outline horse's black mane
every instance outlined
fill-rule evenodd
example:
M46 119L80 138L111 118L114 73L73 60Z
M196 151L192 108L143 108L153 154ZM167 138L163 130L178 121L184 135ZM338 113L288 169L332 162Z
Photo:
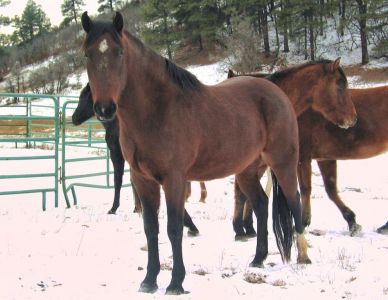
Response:
M165 58L165 65L167 73L173 82L179 86L182 90L195 90L201 87L202 83L198 80L196 76L192 74L188 71L178 66L169 60Z
M323 60L315 61L308 62L299 66L294 67L286 69L286 70L276 72L267 76L266 78L273 82L276 82L283 79L284 78L290 76L291 74L296 72L304 68L312 65L321 64L326 72L328 71L328 64L332 63L334 61L324 59ZM346 77L344 71L340 67L339 70L344 79L346 80Z

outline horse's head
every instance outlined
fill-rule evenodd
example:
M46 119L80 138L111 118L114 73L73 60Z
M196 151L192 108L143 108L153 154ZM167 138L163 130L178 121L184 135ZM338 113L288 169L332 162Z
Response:
M342 128L348 128L355 125L357 118L356 110L348 92L347 85L347 79L344 72L340 66L340 58L338 58L333 62L321 64L321 70L316 72L320 75L316 85L314 86L312 98L312 108L320 113L328 120ZM312 87L306 87L307 89Z
M123 18L121 14L117 12L114 17L113 22L93 22L85 11L82 16L82 26L86 33L84 45L85 56L87 57L87 72L93 100L93 108L97 118L101 121L107 121L112 120L115 116L118 101L121 93L125 86L126 63L124 55L124 46L122 42L123 32Z
M81 124L89 119L94 116L93 103L93 101L89 83L81 90L81 91L78 104L72 116L72 123L77 126Z

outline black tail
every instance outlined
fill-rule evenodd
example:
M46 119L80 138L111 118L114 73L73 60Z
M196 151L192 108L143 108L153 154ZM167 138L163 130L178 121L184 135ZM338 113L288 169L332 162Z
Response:
M291 255L291 249L293 241L293 219L290 208L288 206L286 199L275 175L271 170L273 185L273 208L272 212L273 224L273 229L275 236L278 248L280 252L283 262L289 262Z

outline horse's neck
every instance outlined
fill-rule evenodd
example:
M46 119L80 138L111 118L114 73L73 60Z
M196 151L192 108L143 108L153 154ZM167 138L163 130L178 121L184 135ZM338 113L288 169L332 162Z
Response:
M148 50L140 55L137 55L127 67L127 83L122 96L122 103L131 102L135 109L138 108L142 111L150 111L150 108L155 105L155 101L160 101L160 94L166 84L166 76L164 76L164 59L150 50Z
M309 108L311 104L311 99L310 90L307 90L300 88L291 82L293 80L290 75L289 77L284 78L274 83L280 87L283 90L290 100L295 111L297 116L299 116Z
M121 96L119 103L118 117L126 120L126 124L130 124L131 130L139 131L151 122L158 123L163 116L160 112L162 108L167 106L174 98L167 95L173 95L175 87L168 78L165 72L165 59L152 51L147 49L138 56L133 59L131 63L127 65L127 83Z

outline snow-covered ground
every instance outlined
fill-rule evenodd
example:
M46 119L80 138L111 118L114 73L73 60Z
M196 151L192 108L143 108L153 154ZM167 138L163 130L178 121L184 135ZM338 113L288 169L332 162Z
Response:
M337 209L325 193L321 177L315 162L313 168L312 225L308 229L309 255L314 264L305 266L296 265L296 249L293 249L292 263L286 265L282 264L271 229L269 235L269 255L263 269L248 268L255 250L255 239L245 242L235 242L231 223L233 211L233 177L207 182L208 196L206 204L199 203L199 184L193 183L193 193L186 207L201 232L199 237L189 237L184 233L183 250L187 275L183 285L189 293L171 299L233 299L240 297L251 299L388 299L388 236L378 234L374 231L388 220L388 177L385 172L388 161L388 153L368 160L350 161L340 161L338 165L339 188L341 196L357 215L357 222L363 226L362 234L357 237L349 237L347 225ZM113 190L77 188L79 206L66 209L62 194L59 208L53 208L53 196L48 194L48 208L46 212L41 211L41 196L37 194L0 196L0 299L170 299L164 293L170 279L172 263L171 249L166 230L166 210L163 200L160 212L160 255L162 270L158 278L159 290L153 295L137 293L140 282L144 278L148 253L141 249L146 244L141 217L133 213L133 202L131 188L123 188L120 207L116 215L107 215L113 199ZM209 84L225 79L226 73L216 65L188 68L204 82ZM0 155L15 155L17 151L40 155L45 150L11 150L0 148ZM0 174L9 174L16 164L0 164ZM8 182L6 188L28 187L32 182ZM24 163L19 168L35 168L33 163ZM0 180L0 191L5 182ZM95 166L92 161L88 169Z

